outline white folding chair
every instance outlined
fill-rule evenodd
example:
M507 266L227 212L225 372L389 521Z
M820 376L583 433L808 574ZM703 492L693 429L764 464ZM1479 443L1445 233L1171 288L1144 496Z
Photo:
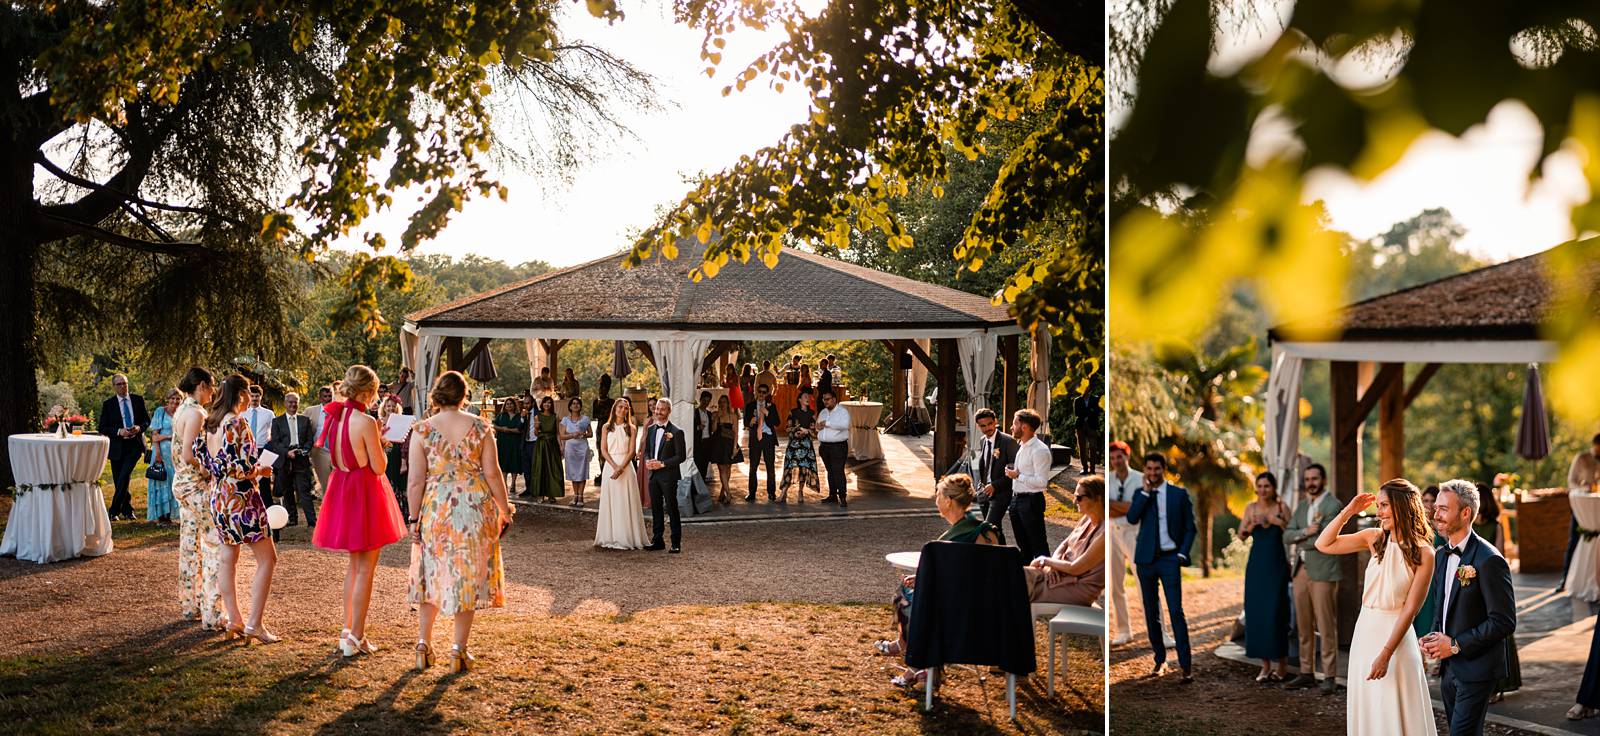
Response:
M1062 665L1065 670L1067 654L1066 637L1073 634L1097 637L1100 641L1102 652L1104 648L1105 628L1105 610L1096 608L1072 605L1065 605L1049 620L1047 633L1049 650L1047 684L1047 696L1054 697L1053 683L1056 672L1056 653L1058 638L1062 651Z

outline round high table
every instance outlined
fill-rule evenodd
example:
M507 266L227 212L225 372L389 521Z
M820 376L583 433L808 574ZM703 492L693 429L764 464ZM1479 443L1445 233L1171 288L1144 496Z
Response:
M84 556L100 556L113 551L112 528L99 481L109 450L109 438L99 434L58 437L52 434L20 434L8 437L8 446L17 493L0 546L0 556L12 556L41 564Z
M849 438L849 455L858 460L882 459L884 456L877 428L885 406L880 402L864 401L846 401L839 404L845 408L850 415L852 427Z
M1596 579L1599 573L1600 539L1580 535L1572 557L1571 568L1567 575L1569 595L1591 603L1600 600L1600 579ZM1571 510L1581 530L1600 533L1600 495L1575 488L1568 493Z
M885 559L894 568L910 573L914 573L918 568L920 561L920 551L903 551L885 554Z

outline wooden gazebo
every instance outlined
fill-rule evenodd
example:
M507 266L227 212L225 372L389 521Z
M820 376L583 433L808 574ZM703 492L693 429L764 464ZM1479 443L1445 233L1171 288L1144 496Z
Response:
M1377 410L1380 477L1405 477L1405 409L1419 396L1442 364L1537 364L1554 360L1559 347L1541 333L1554 299L1548 259L1588 243L1568 243L1546 252L1498 264L1368 299L1345 307L1340 315L1341 333L1337 339L1317 343L1287 339L1284 325L1270 330L1271 368L1266 399L1266 451L1268 467L1279 477L1285 500L1293 504L1300 484L1299 415L1300 384L1305 360L1327 360L1330 365L1331 412L1331 454L1327 461L1329 488L1346 503L1362 490L1361 434L1365 423ZM1340 587L1342 641L1347 643L1361 599L1354 555L1345 557L1344 580L1356 582ZM1587 274L1599 286L1600 264L1591 264ZM1407 363L1421 366L1407 380Z
M560 348L572 339L633 341L654 363L673 402L674 421L687 427L700 370L742 340L881 340L898 366L901 355L910 354L937 377L941 386L955 386L959 367L974 408L987 405L997 356L1002 360L1002 387L995 407L1010 413L1021 406L1017 390L1020 329L1004 309L979 296L862 267L796 249L785 249L775 268L731 262L714 277L691 282L687 272L701 261L702 245L685 241L676 260L654 258L632 269L622 269L623 252L407 315L402 334L403 360L421 377L431 377L445 368L463 369L494 339L520 339L556 373ZM940 473L955 460L955 402L942 400L935 415L934 470ZM906 407L905 372L897 370L888 407L891 421ZM918 339L931 339L931 352L915 344Z

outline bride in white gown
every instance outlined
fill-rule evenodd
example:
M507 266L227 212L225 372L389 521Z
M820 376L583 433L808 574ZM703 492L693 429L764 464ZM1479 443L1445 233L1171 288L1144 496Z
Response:
M627 399L619 398L612 404L609 416L602 428L598 447L602 465L599 511L594 545L612 549L641 549L649 543L643 517L643 509L637 477L632 466L635 445L631 405Z
M1386 482L1376 494L1358 494L1322 532L1315 547L1325 554L1349 554L1365 549L1373 553L1366 569L1361 608L1353 635L1348 662L1347 733L1353 735L1436 736L1433 708L1421 654L1412 624L1427 596L1435 565L1431 536L1418 488L1402 478ZM1347 521L1375 502L1379 526L1349 534L1338 534Z

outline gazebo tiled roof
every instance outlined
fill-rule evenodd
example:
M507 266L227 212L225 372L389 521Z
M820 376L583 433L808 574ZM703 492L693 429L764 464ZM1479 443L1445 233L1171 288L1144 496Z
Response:
M1533 340L1540 338L1540 329L1552 306L1553 288L1548 271L1550 258L1589 243L1571 242L1540 253L1418 285L1351 304L1342 310L1342 341L1430 340L1434 341ZM1589 281L1600 287L1600 262L1587 265ZM1280 339L1281 326L1271 329L1272 340Z
M800 250L785 248L776 267L770 270L754 259L747 265L732 261L714 277L692 283L686 274L701 261L702 245L685 243L675 260L656 257L630 270L619 267L626 253L619 253L407 315L406 320L420 327L453 327L579 329L671 324L674 329L781 328L936 329L1001 327L1015 324L1005 308L993 305L988 298L858 266Z

